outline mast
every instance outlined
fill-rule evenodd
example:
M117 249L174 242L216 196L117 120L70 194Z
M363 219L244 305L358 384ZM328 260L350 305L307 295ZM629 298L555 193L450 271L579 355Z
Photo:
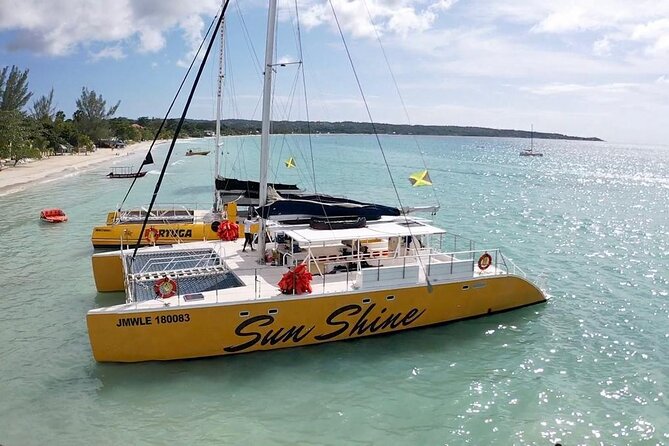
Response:
M269 1L264 74L261 145L260 169L259 205L263 206L267 204L267 193L268 181L267 176L269 157L269 144L271 101L271 95L275 30L276 18L276 0ZM260 218L259 242L258 247L259 263L265 264L265 220Z
M531 143L530 152L533 152L533 124L531 124Z
M214 190L214 198L213 211L216 212L219 210L219 199L218 192L216 188L216 178L219 174L220 166L220 125L221 115L222 93L222 86L224 78L224 47L225 25L225 21L221 22L220 35L219 66L217 78L217 93L216 116L215 149Z
M149 218L157 197L161 185L178 137L186 117L188 110L190 106L205 65L212 48L216 35L219 31L221 23L229 4L229 0L225 0L219 17L215 21L216 25L206 49L205 53L192 85L191 90L188 96L181 116L175 130L159 176L155 186L151 201L145 215L132 256L131 261L134 261L141 242L141 238L148 223Z

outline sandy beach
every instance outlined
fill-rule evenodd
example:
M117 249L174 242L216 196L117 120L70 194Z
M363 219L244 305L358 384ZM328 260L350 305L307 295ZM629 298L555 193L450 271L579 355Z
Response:
M24 190L34 185L50 181L58 177L64 177L69 174L76 174L98 165L106 161L110 163L120 158L140 152L146 153L152 141L144 141L129 145L122 149L99 148L94 152L86 154L79 154L54 156L44 159L21 163L16 166L8 165L0 172L0 197ZM139 161L135 164L139 167ZM156 146L161 143L157 141Z

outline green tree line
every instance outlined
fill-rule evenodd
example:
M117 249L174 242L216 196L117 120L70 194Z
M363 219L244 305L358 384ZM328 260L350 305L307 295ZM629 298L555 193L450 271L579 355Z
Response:
M94 91L83 87L80 98L76 100L77 109L71 119L67 118L64 112L56 109L53 89L46 95L36 98L29 88L29 69L23 70L15 66L0 69L0 158L18 161L24 158L41 156L46 153L55 153L72 149L92 150L95 144L112 135L108 120L117 110L119 103L111 107L107 107L106 101ZM29 106L30 98L34 98L33 102Z
M11 159L17 162L23 158L34 157L75 149L88 151L96 147L113 147L120 141L137 141L153 139L163 119L143 117L134 120L122 117L114 117L121 102L109 106L102 95L82 86L81 95L75 101L76 109L70 119L55 106L53 89L46 95L35 98L29 87L29 70L6 66L0 70L0 159ZM376 124L353 122L328 122L278 121L271 124L274 133L342 133L363 134L370 133L432 135L504 137L589 140L600 140L594 137L586 138L559 134L471 127ZM223 135L260 134L261 122L252 120L225 120L220 123ZM212 136L216 121L187 119L182 127L180 137L195 137ZM178 119L168 119L159 136L160 139L171 139L177 126Z
M37 98L29 88L29 69L23 70L16 66L6 66L0 70L0 159L10 159L16 162L25 158L38 158L48 154L54 154L74 151L89 151L96 147L112 147L118 145L120 141L139 141L153 138L160 125L160 120L156 119L142 118L135 120L114 117L121 102L109 106L102 95L82 86L81 96L75 100L76 110L69 119L63 111L56 109L53 89L46 95ZM205 136L205 129L196 123L189 123L184 128L181 136ZM171 121L165 127L159 137L167 139L173 136L176 123Z

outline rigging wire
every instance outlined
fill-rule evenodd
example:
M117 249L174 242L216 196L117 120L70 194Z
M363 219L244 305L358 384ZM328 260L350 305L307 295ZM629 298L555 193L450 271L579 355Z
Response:
M159 137L173 107L178 97L185 82L188 77L193 66L198 57L203 46L206 41L206 37L210 32L212 27L216 21L215 17L210 24L200 45L192 60L190 65L180 84L176 93L159 127L149 148L146 156L137 173L139 173L144 165L154 163L151 155L151 151ZM126 194L118 208L118 212L120 212L134 185L138 177L135 176Z
M313 184L313 188L314 194L317 194L317 190L315 178L315 167L313 156L313 149L309 111L306 93L306 83L304 77L303 55L301 39L301 33L299 21L299 12L297 0L295 0L295 22L296 26L293 30L294 34L296 47L299 54L298 60L293 62L275 63L275 66L284 67L290 65L300 65L295 74L287 101L283 106L282 115L283 119L288 120L292 114L299 85L301 84L305 97L307 134L309 143L310 156L306 155L298 141L291 140L288 136L284 134L281 139L281 143L278 156L275 163L276 168L273 172L275 181L277 181L281 166L284 162L282 155L286 147L295 152L304 163L298 163L297 172L300 182L307 185ZM304 170L302 166L310 166Z
M341 38L350 64L360 93L365 107L365 109L371 124L377 144L380 150L387 170L390 178L391 183L400 207L402 207L402 202L397 188L384 150L377 130L375 121L374 121L364 92L358 75L353 62L352 57L344 36L335 10L333 5L332 0L328 0L331 7L338 30Z
M313 180L314 193L317 194L318 192L316 180L315 167L313 152L313 143L311 135L311 131L308 99L307 94L306 78L304 68L304 62L299 13L299 9L297 4L297 0L295 0L295 6L296 22L298 45L300 68L302 75L302 80L304 96L307 130L308 139L311 164L311 169Z
M180 119L175 130L173 138L169 148L159 177L154 190L151 201L140 230L135 248L133 252L132 259L134 260L140 245L142 237L150 216L151 211L155 202L171 156L173 151L182 126L184 122L198 84L214 42L218 36L218 32L226 12L230 0L225 0L221 13L216 21L216 25L195 78Z
M388 57L377 30L376 25L369 10L366 0L362 0L367 13L378 43L381 50L389 72L396 90L398 96L402 105L404 113L409 125L412 125L411 119L403 97L401 93L395 76L390 64ZM424 169L428 171L427 163L426 163L422 148L418 140L417 136L414 134L412 135L418 149ZM434 196L438 206L441 207L435 185L432 185Z
M362 85L354 65L350 51L345 38L338 18L332 0L328 0L343 44L350 64L360 93L369 119L372 126L373 132L389 175L392 186L401 209L403 209L401 198L395 182L382 144L365 95L363 90ZM401 212L404 218L411 238L414 239L406 212ZM425 269L417 249L416 243L412 243L416 252L416 259L421 264L421 268ZM427 288L431 293L432 287L428 276L426 275Z
M278 158L276 162L277 169L276 174L278 175L279 168L284 161L282 158L284 148L288 146L290 150L296 151L295 156L300 155L296 158L303 160L304 164L298 162L297 171L301 183L308 185L313 185L313 190L316 195L317 191L313 155L313 148L312 144L310 119L306 91L306 83L304 79L303 53L302 48L299 12L297 0L294 1L295 10L295 28L293 28L296 48L298 52L298 60L293 62L277 63L278 66L298 65L299 66L295 73L289 96L283 110L284 119L288 120L292 114L295 105L295 101L298 90L298 84L302 87L305 99L307 133L309 144L310 156L305 155L299 140L292 140L284 134L282 138L282 142ZM302 166L310 166L305 169Z
M296 72L287 102L284 105L282 112L282 116L284 120L288 121L292 112L299 75L299 71ZM286 134L283 134L281 138L281 143L278 156L276 160L276 167L273 173L274 175L274 181L278 181L278 176L281 164L283 162L282 157L285 146L293 147L289 141ZM299 146L295 148L299 151ZM282 66L284 64L278 64Z
M295 73L290 91L285 102L279 104L276 96L278 89L274 89L273 96L273 109L279 111L272 114L275 116L280 115L282 119L288 121L293 111L298 84L300 76L299 68ZM275 167L270 165L271 172L274 182L279 182L279 175L283 161L282 157L285 146L292 151L296 151L306 162L306 158L297 141L292 141L285 132L280 139L280 145L279 154L275 161ZM278 78L279 70L275 69L274 67L285 67L293 65L302 65L301 56L299 60L290 62L273 62L273 69L276 75L275 79L278 86ZM311 179L307 177L305 182L302 173L301 165L298 164L297 171L300 181L307 184L311 183ZM274 59L278 61L278 44L276 46ZM278 36L278 28L275 35ZM296 20L300 20L298 16ZM274 143L275 147L278 144Z
M249 46L254 59L253 59L256 65L257 73L261 73L263 72L262 68L262 64L261 64L251 38L239 4L241 2L235 2L236 9L242 25L242 29L244 34L246 38L247 45Z
M309 111L309 104L307 98L306 82L303 61L303 56L301 36L301 31L299 25L299 14L297 4L297 0L295 0L296 24L296 33L299 55L299 61L293 64L300 64L300 68L296 73L290 97L290 110L292 110L295 92L296 91L300 73L302 74L302 84L305 97L306 119L308 133L312 175L314 188L314 193L316 196L315 201L319 202L324 216L327 218L327 212L324 203L318 195L315 174L315 165L313 155L313 147L311 135L311 131ZM330 231L333 231L333 227L331 222L327 219L327 223ZM298 174L302 180L302 173L300 169L298 169ZM306 158L301 150L300 151L301 157ZM309 185L309 180L304 182ZM279 164L281 161L279 156L279 158ZM284 141L286 139L284 134Z
M254 64L255 72L259 79L261 87L262 85L262 68L257 53L246 24L243 13L239 5L239 2L235 2L236 12L239 18L246 44ZM229 170L227 165L226 168L233 177L237 171L241 177L249 177L244 147L246 142L243 138L236 146L236 153L230 164ZM229 75L231 92L229 96L231 98L231 108L238 120L241 115L239 109L239 105L235 99L237 97L234 79L234 72L230 71ZM262 100L262 96L259 96L257 100L251 116L256 116L260 107ZM230 55L231 51L227 49L226 54Z

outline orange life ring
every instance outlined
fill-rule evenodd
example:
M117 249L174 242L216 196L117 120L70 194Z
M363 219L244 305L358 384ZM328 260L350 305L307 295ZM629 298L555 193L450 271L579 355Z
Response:
M490 267L492 263L492 258L490 254L486 252L479 258L478 262L478 266L481 271L483 271Z
M154 283L154 291L156 296L165 299L174 296L177 292L177 283L172 279L168 277L163 278L158 280Z
M149 243L154 244L156 243L160 236L159 232L156 228L152 227L145 231L145 238Z

